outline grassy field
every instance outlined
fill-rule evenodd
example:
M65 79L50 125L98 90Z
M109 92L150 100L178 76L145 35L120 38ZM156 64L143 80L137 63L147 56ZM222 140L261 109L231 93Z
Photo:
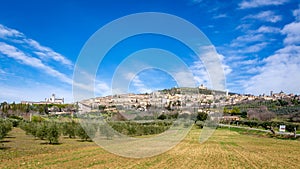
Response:
M0 145L0 168L156 168L227 168L300 168L300 140L282 140L278 139L244 135L237 132L226 129L218 129L208 141L200 145L197 140L201 130L193 128L186 138L178 145L169 151L154 157L142 159L132 159L120 157L105 151L92 142L82 142L79 140L60 137L61 144L57 145L50 145L43 141L36 139L31 136L25 135L25 132L18 128L14 128L9 134L9 137L5 138L1 143L4 147Z

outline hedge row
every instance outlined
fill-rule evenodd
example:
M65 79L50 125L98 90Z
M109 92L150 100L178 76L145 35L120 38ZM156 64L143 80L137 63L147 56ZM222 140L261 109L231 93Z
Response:
M265 129L270 129L272 127L277 128L281 125L285 125L286 127L286 131L290 132L294 132L294 128L298 129L299 131L300 127L300 124L287 122L273 121L266 121L266 122L250 120L240 120L238 121L232 121L231 124L235 124L244 125L248 126L252 128L253 127L257 128L258 127L263 127Z

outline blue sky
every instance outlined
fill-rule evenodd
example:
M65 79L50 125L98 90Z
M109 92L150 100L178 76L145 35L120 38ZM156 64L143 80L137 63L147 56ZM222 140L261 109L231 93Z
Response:
M234 1L196 0L166 0L162 1L154 0L149 1L135 0L63 1L32 1L13 0L0 3L0 102L6 101L10 102L14 101L29 100L40 101L54 93L59 97L64 97L68 103L72 101L72 80L74 67L81 48L93 33L106 24L120 17L139 12L161 12L176 15L196 25L210 40L215 47L222 62L226 77L226 86L231 92L258 94L269 93L270 91L300 94L300 13L299 0L246 0ZM200 62L191 59L193 54L182 45L164 37L146 35L131 38L115 46L101 64L104 66L98 72L96 82L96 96L110 95L111 78L116 68L127 55L140 49L154 47L172 51L185 61L193 73L197 85L202 84L209 85L209 80ZM157 70L147 70L135 75L129 87L129 92L144 92L176 86L176 81L167 73Z

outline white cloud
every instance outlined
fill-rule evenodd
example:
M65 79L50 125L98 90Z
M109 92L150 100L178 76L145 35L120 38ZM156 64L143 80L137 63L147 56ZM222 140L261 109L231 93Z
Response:
M9 28L1 24L0 25L0 38L15 37L23 37L24 35L20 32L14 29Z
M49 75L55 77L68 84L72 84L72 79L71 79L64 74L42 63L42 61L36 58L26 55L26 54L15 47L2 42L0 42L0 52L8 57L12 58L16 60L25 65L27 65L38 69L43 71Z
M72 68L73 64L70 60L55 51L49 47L43 46L38 42L32 39L26 37L26 35L19 31L5 26L0 23L0 40L3 42L0 42L0 54L5 57L11 58L23 65L28 66L34 68L42 74L48 75L57 79L53 86L41 85L45 88L40 88L40 82L46 79L40 79L36 80L29 85L22 82L29 81L28 77L23 77L21 81L22 85L18 84L14 81L12 81L10 77L18 73L13 70L9 70L8 69L9 73L2 74L2 83L0 87L2 91L6 91L6 94L0 98L2 100L6 99L7 100L15 101L28 100L39 101L42 96L42 100L46 97L53 93L61 94L58 93L63 93L62 96L69 98L66 100L72 101L72 91L61 89L61 86L67 85L71 90L70 86L72 83L72 79L65 74L59 71L54 67L47 65L47 63L51 60L55 61L55 65L59 64L65 66L68 68ZM60 69L64 69L61 66ZM17 85L14 87L11 85Z
M72 66L72 62L68 59L60 54L52 50L51 48L40 45L37 41L30 39L25 39L24 42L26 42L29 46L34 47L32 48L38 51L33 53L37 54L40 58L49 58L54 60L58 62L68 66Z
M229 17L225 14L220 14L215 16L212 18L217 19Z
M251 24L246 24L244 23L239 25L234 29L244 31L249 30L249 28L253 25Z
M144 87L144 84L140 79L138 75L134 77L131 82L132 82L135 87Z
M177 85L181 87L196 87L197 84L195 83L197 82L196 79L201 77L198 77L200 76L194 77L192 73L194 72L187 71L184 69L177 68L179 69L175 72L174 71L174 75L173 75L175 80L176 80ZM202 82L201 84L203 84Z
M282 28L282 33L286 35L287 35L285 39L284 38L284 43L287 44L300 44L300 22L292 22L292 23L285 25L283 29Z
M267 42L260 42L262 43L257 43L253 45L249 45L245 47L243 47L245 48L237 51L240 53L244 53L242 54L249 53L253 53L258 52L265 48L268 44Z
M289 1L287 0L243 0L239 5L240 9L254 8L266 6L277 5L281 5Z
M244 65L249 65L257 63L259 61L256 59L250 59L248 60L244 60L237 63L239 66Z
M225 58L224 55L223 55L219 53L217 53L218 56L222 65L222 67L224 71L225 75L227 75L231 73L232 71L232 70L229 65L226 64L224 58Z
M242 35L233 40L230 44L230 47L236 48L237 47L239 48L234 51L238 51L240 52L244 50L244 48L242 50L241 47L242 47L249 48L249 46L254 44L260 42L264 41L265 39L264 35L262 34L249 33L249 34ZM248 51L250 50L245 49Z
M233 40L230 46L232 47L243 46L246 44L255 42L259 41L263 41L264 39L264 35L260 34L252 35L254 34L248 34L240 36Z
M300 9L296 9L296 10L293 11L293 14L297 22L298 21L299 23L300 19ZM298 7L300 8L300 6Z
M202 2L204 0L191 0L191 3L197 4Z
M233 50L231 51L231 55L251 53L255 53L260 51L266 47L270 43L266 41L268 35L266 34L272 34L279 33L282 31L278 28L269 26L262 26L255 30L248 30L246 33L246 34L239 36L233 40L232 41L229 45ZM267 40L270 41L270 39Z
M246 72L250 74L258 74L259 73L259 69L255 66L250 66L252 67L247 67Z
M198 84L197 85L203 84L209 87L210 88L221 89L222 89L226 86L223 86L226 80L226 75L230 74L232 71L231 67L226 64L224 60L224 56L220 54L216 51L215 50L214 46L205 46L207 47L202 47L201 50L202 52L200 57L201 61L196 61L189 67L193 74L194 74L194 78L197 82Z
M131 83L133 86L136 92L137 91L139 93L151 93L153 90L147 87L146 86L137 74L131 81Z
M256 32L259 33L279 33L280 31L280 29L275 27L267 26L262 26L258 28Z
M0 69L0 74L6 74L6 72L4 70Z
M257 14L253 15L248 15L243 18L244 19L257 19L263 21L275 23L281 20L282 20L282 16L278 15L277 15L272 11L264 11Z
M9 28L1 24L0 25L0 38L2 38L10 41L11 42L20 44L25 45L25 48L30 48L32 49L32 53L38 55L41 59L45 60L48 59L52 59L63 65L67 65L70 69L73 65L71 61L64 56L56 52L50 48L45 46L39 45L41 44L32 39L27 38L25 35L17 30Z
M200 61L195 61L190 67L191 70L194 75L194 78L198 84L196 85L200 85L202 84L206 86L210 86L209 81L209 77L207 72L202 62Z
M300 68L300 35L299 31L300 29L300 25L297 21L298 18L295 16L296 21L289 24L285 25L281 32L287 37L284 40L284 47L276 51L274 55L270 56L263 60L264 66L258 68L258 74L254 76L244 83L245 91L251 93L258 94L267 93L271 90L277 92L282 90L288 93L295 93L300 94L300 80L299 76Z
M73 78L72 87L73 87L72 91L73 91L74 100L78 101L95 97L103 96L112 95L112 90L110 85L100 77L95 75L95 74L79 67L77 67L74 73Z
M288 93L300 93L300 80L299 76L300 68L300 46L289 46L279 50L273 55L269 57L264 60L265 65L259 69L259 74L251 78L244 83L245 91L248 93L258 94L267 93L272 90L277 92L282 90Z
M125 78L123 79L113 78L117 80L113 80L113 84L117 81L118 81L117 83L118 85L113 85L112 88L113 86L112 93L115 94L119 94L131 92L138 93L150 93L155 90L154 89L150 87L147 87L143 80L141 80L140 76L132 72L123 72L122 78ZM118 79L119 81L120 79L123 84L123 86L119 86L120 81L119 83ZM129 86L124 86L124 85L128 85Z
M124 76L126 80L130 80L131 81L133 79L135 79L133 78L137 75L131 72L127 72L129 73L124 74Z
M112 94L111 89L108 84L102 81L98 80L96 80L95 85L95 94L99 96L107 96Z

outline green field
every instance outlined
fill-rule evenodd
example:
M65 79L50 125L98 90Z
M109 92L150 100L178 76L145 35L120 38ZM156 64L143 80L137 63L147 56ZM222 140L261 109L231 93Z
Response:
M245 168L300 168L300 140L285 140L241 134L235 131L231 131L227 129L218 129L208 141L200 145L197 140L201 130L194 127L182 142L172 149L160 155L149 158L141 159L133 159L121 157L110 153L102 149L93 142L83 142L78 139L70 139L66 137L60 137L60 145L49 145L46 141L40 140L28 135L22 130L18 128L14 128L5 139L1 141L0 150L0 168L157 168Z

